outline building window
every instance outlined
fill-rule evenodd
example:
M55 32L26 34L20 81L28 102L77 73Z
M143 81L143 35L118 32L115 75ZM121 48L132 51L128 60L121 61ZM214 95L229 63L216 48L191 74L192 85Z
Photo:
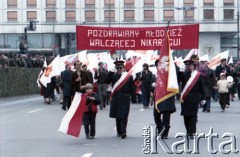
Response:
M17 8L17 0L8 0L7 2L8 8Z
M214 10L212 9L206 9L202 10L204 11L204 19L209 20L213 20L214 18Z
M38 5L37 4L36 0L27 0L27 7L30 8L34 8Z
M105 10L104 15L104 20L107 21L115 21L115 11L114 10L110 10L109 12L109 10Z
M154 20L154 10L144 10L144 20Z
M66 21L76 21L76 12L74 11L66 11L65 13L65 17Z
M48 8L52 8L56 7L56 0L46 0L46 7Z
M8 21L17 21L18 20L17 15L17 11L8 11L7 14Z
M234 0L224 0L223 2L225 7L226 6L230 6L228 5L233 6L234 4Z
M144 0L144 5L145 7L150 6L154 6L154 0Z
M66 7L67 8L75 8L76 6L76 0L66 0L66 5L65 3Z
M105 6L114 5L115 5L115 0L104 0L104 2Z
M124 0L124 6L134 6L134 0Z
M35 11L27 11L27 21L28 21L32 20L37 19L37 12Z
M234 9L224 9L224 19L234 19Z
M185 20L194 20L194 10L188 10L187 12L186 10L186 15Z
M204 0L203 3L204 6L214 6L214 0Z
M89 11L85 11L85 20L88 21L95 21L95 12L93 9L92 11L88 10Z
M125 10L124 13L124 20L128 21L133 20L134 20L134 10Z
M56 21L56 11L46 11L46 21Z
M85 0L85 6L88 7L95 7L95 0Z
M164 10L164 19L165 21L174 20L174 11L172 10Z
M173 7L174 5L174 0L164 0L164 6L167 7Z
M194 6L194 0L184 0L184 6Z

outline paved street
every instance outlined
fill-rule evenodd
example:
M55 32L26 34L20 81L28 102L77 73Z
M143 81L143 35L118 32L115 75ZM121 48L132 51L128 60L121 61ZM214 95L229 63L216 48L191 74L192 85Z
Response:
M180 155L175 153L171 154L165 153L158 143L158 154L144 154L142 152L144 141L142 127L154 124L152 107L149 109L143 110L141 104L135 104L131 105L131 108L127 132L128 137L124 140L116 137L115 123L114 119L109 118L109 107L103 110L100 110L97 115L96 138L93 140L86 140L83 127L80 138L75 138L57 131L63 117L66 112L62 110L58 102L54 102L50 105L43 104L43 99L37 95L27 96L3 99L0 100L0 157L91 157L110 157L114 156L119 157L162 156L195 156L200 157L213 156L208 151L208 138L200 139L199 150L199 154L188 154L184 152ZM219 138L214 138L213 143L213 148L219 151L214 157L223 156L233 157L240 156L240 152L237 154L231 153L227 155L223 155L219 150L218 146L223 142L230 140L229 136L224 139L221 138L224 133L232 133L236 138L236 148L240 150L240 101L236 99L224 113L221 112L218 102L213 102L211 113L204 113L199 109L199 114L197 128L197 132L208 134L211 127L213 128L213 132L218 134ZM171 127L169 135L169 139L165 140L167 144L171 147L173 143L181 140L174 137L177 133L185 133L183 119L180 115L180 105L177 101L177 112L174 113L171 118ZM193 139L190 142L190 149L193 145ZM227 145L225 149L229 149L231 145ZM181 145L178 150L183 149L183 145Z

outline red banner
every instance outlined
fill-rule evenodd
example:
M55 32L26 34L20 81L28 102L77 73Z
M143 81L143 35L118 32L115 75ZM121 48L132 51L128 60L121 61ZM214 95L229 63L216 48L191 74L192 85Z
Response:
M77 40L77 49L80 50L154 50L161 49L165 32L166 27L146 27L134 28L128 27L130 28L124 27L103 27L81 26L76 26ZM193 24L195 25L169 26L169 40L171 49L194 49L192 48L198 49L199 33L199 24Z

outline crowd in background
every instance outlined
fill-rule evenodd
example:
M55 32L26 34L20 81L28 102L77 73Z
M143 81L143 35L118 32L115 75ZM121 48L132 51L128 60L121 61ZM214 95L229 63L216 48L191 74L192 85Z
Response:
M35 68L42 68L44 63L45 56L43 55L33 55L35 56L28 54L16 54L4 53L0 53L0 69L3 69L9 67L18 67ZM51 62L53 58L54 57L48 57L47 62Z

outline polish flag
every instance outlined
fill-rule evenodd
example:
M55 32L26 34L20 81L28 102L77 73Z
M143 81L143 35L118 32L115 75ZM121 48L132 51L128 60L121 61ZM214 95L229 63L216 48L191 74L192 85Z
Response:
M75 137L79 137L82 124L82 120L84 112L84 108L86 103L87 97L86 95L82 95L81 93L76 92L76 93L72 102L71 106L65 115L58 130L59 131L64 133Z
M210 60L209 65L208 65L211 69L215 70L217 66L221 64L221 59L224 59L224 57L227 61L229 54L229 50L225 51L221 53L220 53L214 57L212 58L214 59Z
M187 55L183 60L183 61L188 60L189 60L192 55L194 54L199 56L199 52L198 49L191 49L189 53Z

